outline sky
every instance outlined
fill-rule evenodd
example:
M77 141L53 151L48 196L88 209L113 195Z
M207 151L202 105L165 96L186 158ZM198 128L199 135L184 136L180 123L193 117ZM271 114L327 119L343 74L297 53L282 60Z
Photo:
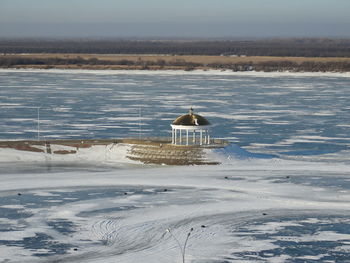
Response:
M138 38L167 37L190 37L217 38L258 37L350 37L350 0L0 0L0 37L78 37L117 38L134 37Z

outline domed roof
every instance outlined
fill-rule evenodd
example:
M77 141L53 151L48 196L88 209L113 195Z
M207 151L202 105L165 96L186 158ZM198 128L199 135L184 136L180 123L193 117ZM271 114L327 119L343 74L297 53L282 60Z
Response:
M189 114L187 114L180 116L173 121L172 125L192 126L201 126L210 125L210 122L205 118L197 114L195 114L193 113L193 109L191 108L189 112Z

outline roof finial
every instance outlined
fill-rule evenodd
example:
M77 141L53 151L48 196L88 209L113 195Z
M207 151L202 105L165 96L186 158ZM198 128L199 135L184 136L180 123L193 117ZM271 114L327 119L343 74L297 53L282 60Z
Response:
M191 107L189 111L189 115L193 115L193 107Z

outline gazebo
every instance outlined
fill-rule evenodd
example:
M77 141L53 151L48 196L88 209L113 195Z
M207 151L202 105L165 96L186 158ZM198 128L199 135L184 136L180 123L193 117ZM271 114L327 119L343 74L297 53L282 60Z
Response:
M191 108L188 114L182 115L177 118L173 121L171 125L172 129L172 144L177 145L210 145L210 136L209 129L211 125L207 119L197 114L193 114L193 108Z

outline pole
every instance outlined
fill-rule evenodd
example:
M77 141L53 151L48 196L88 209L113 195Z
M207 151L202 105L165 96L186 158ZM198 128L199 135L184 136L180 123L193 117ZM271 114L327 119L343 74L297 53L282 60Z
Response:
M40 141L40 107L37 107L37 137L38 139L36 140Z
M184 244L182 252L182 257L183 263L185 263L185 256L187 243L192 231L193 231L193 229L192 227L189 233L188 231L187 237Z
M141 140L141 108L139 108L139 140Z
M192 231L195 229L191 228L189 232L188 231L186 239L182 248L180 241L179 243L179 240L174 236L176 235L173 235L169 228L167 230L166 228L166 233L167 231L176 242L181 252L182 258L182 263L185 263L185 257L187 244Z

